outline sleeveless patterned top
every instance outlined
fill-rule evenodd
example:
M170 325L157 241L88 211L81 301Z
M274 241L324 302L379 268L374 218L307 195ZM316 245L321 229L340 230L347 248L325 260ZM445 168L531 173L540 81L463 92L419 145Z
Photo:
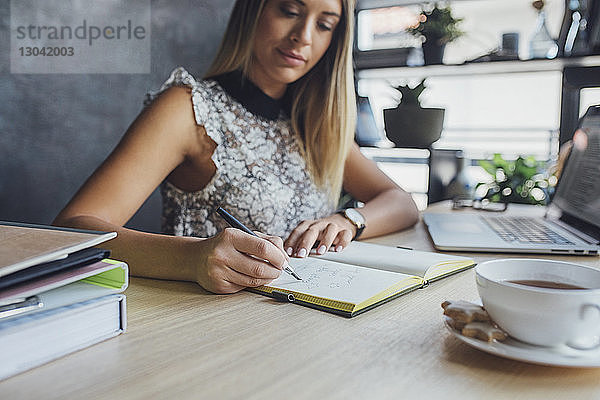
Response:
M283 110L283 102L275 100L265 94L237 71L219 76L214 79L197 81L184 68L176 68L158 92L148 94L147 105L161 92L174 85L186 85L192 89L191 99L196 123L204 127L208 135L217 145L211 158L216 167L216 172L204 189L193 192L184 191L165 180L160 186L163 202L162 229L164 233L182 236L211 237L229 225L214 211L218 206L222 206L251 229L285 238L302 220L322 218L335 212L335 205L329 198L327 193L316 186L306 170L305 161L301 155L300 139L291 131L289 118Z

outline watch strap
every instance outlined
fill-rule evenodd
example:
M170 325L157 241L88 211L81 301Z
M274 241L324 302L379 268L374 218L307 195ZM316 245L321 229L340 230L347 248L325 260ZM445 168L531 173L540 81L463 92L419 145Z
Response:
M353 238L352 239L353 241L357 239L362 233L365 227L365 224L360 222L356 221L348 216L346 212L346 209L344 209L337 212L340 214L349 221L356 227L356 232ZM354 209L354 211L358 213L362 216L358 210ZM364 216L363 219L364 221Z

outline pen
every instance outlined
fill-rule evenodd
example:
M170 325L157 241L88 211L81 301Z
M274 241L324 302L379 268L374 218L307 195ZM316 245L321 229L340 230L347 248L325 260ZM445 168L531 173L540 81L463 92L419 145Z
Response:
M17 299L13 299L8 303L0 303L0 319L28 312L37 309L42 308L44 305L42 301L36 296L32 296L25 299L21 298Z
M241 230L253 236L258 237L256 234L238 220L225 210L221 207L218 207L216 211L229 225L233 227ZM290 265L286 262L283 267L283 270L291 275L298 280L302 280L295 272Z

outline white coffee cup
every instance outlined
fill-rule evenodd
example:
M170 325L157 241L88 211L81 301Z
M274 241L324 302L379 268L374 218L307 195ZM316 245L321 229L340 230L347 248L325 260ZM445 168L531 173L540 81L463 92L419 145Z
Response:
M512 337L531 344L543 346L556 346L565 345L579 349L588 349L600 345L600 270L590 267L567 262L537 259L500 259L481 263L476 268L476 278L478 290L483 304L493 321ZM515 283L509 281L547 281L576 286L584 289L562 289L539 287Z

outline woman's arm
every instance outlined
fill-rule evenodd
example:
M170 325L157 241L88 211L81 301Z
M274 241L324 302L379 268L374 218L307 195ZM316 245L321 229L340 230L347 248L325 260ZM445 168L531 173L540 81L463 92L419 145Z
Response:
M360 151L358 146L354 144L346 160L344 174L344 189L358 200L366 204L359 210L366 222L366 226L360 237L367 238L381 235L396 231L414 225L418 220L418 210L411 196L397 185L386 175L381 171L373 161L366 158ZM336 251L340 251L348 245L356 233L356 226L339 213L318 220L304 221L293 231L285 242L284 246L288 254L302 257L307 254L315 243L319 242L317 252L322 254L333 245Z
M375 162L366 158L355 144L352 148L345 164L345 171L344 188L358 200L366 203L360 210L366 221L366 226L360 238L373 237L400 230L413 225L418 221L419 213L411 195L402 189L377 167Z
M185 163L192 162L204 167L199 169L209 178L214 172L214 164L209 160L215 145L208 137L204 129L195 123L189 89L182 87L174 87L165 91L137 118L113 152L85 183L54 221L55 225L110 231L116 231L119 236L101 246L111 250L112 257L128 262L132 275L169 279L194 281L211 291L221 293L237 291L245 287L262 285L279 276L281 267L286 260L281 248L281 239L271 237L257 238L235 229L228 229L213 238L177 237L141 232L123 227L151 193L176 167Z

